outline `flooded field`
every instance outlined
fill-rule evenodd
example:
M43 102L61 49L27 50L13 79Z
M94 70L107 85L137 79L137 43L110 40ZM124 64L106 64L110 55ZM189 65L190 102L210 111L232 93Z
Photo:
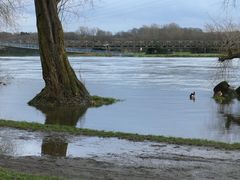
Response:
M113 57L109 58L103 57L71 57L70 61L74 68L78 76L86 85L92 95L97 95L117 98L123 100L116 104L99 108L80 109L76 108L52 109L44 109L38 110L33 107L28 106L27 103L32 98L43 88L44 84L41 75L41 70L39 57L0 57L0 67L1 73L9 78L7 86L0 86L0 118L21 121L28 121L49 124L55 123L69 125L86 128L111 131L119 131L143 134L148 134L209 139L230 142L235 142L240 140L240 106L236 101L229 105L218 105L212 98L212 90L215 84L222 80L222 75L227 75L230 80L230 84L238 86L237 78L239 74L237 70L239 66L237 61L227 72L218 65L216 58L131 58ZM196 90L196 101L189 101L189 94Z

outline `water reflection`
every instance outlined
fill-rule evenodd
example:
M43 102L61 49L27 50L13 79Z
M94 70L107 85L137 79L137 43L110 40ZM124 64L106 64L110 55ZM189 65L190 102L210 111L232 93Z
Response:
M73 126L75 127L77 125L78 121L84 121L84 114L85 114L87 110L86 108L75 106L77 107L37 107L38 110L42 111L45 115L46 117L45 124L55 124L62 125ZM68 144L67 138L63 136L53 135L49 136L44 136L42 141L41 152L42 155L61 156L66 156L67 152Z
M66 157L67 153L68 143L66 138L49 136L50 137L46 136L43 139L41 149L41 153L42 155L46 155L57 156Z
M217 112L219 116L219 119L223 120L225 124L225 127L223 127L227 130L230 130L232 125L236 125L240 126L240 116L238 112L239 112L239 106L238 108L239 102L234 101L236 102L234 104L234 102L227 104L219 104L218 109L217 107Z
M45 124L54 124L72 126L76 126L79 120L81 125L85 124L84 123L84 116L87 110L87 108L79 107L80 106L68 107L52 107L40 106L42 107L37 107L37 109L44 113L46 118L45 120Z
M236 118L234 115L230 114L225 114L225 116L226 120L224 121L226 121L225 126L226 129L230 129L230 126L234 123L238 124L239 126L240 124L240 117L237 116Z

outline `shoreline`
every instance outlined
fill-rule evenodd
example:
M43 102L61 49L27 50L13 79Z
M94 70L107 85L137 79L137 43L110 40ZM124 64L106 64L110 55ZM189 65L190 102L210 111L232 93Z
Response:
M90 147L89 156L80 155L76 157L72 156L53 156L40 154L39 156L25 155L22 156L0 155L0 174L3 179L31 179L35 180L56 179L117 179L135 180L154 179L164 179L173 180L184 179L188 180L197 179L216 179L223 180L231 178L238 179L240 175L239 169L240 167L240 151L236 150L232 151L220 149L216 149L212 147L203 147L171 144L147 141L139 142L134 142L114 139L118 145L119 141L124 141L128 145L123 146L117 151L106 149L106 152L94 154L91 148L96 145L96 141L91 142L87 141L85 145L81 142L79 145L80 150L85 147ZM49 137L54 136L62 137L63 133L41 132L42 135ZM109 147L109 140L111 139L106 138L107 147L101 143L97 145L96 149ZM77 135L76 138L83 139L83 135ZM22 140L23 136L17 138ZM97 141L102 142L102 138Z
M182 52L178 52L166 54L153 54L139 53L123 52L125 53L119 52L86 52L84 53L68 53L68 56L73 57L92 57L90 56L99 57L137 57L141 58L148 57L160 57L164 58L164 57L168 58L169 57L190 58L202 58L215 57L217 58L222 56L222 54L220 53L200 53ZM11 52L11 51L4 52L0 52L0 57L5 57L10 56L15 57L34 56L39 56L39 53L34 50L35 51L21 50Z
M45 132L49 132L66 133L71 135L75 135L94 136L105 138L115 138L122 139L130 141L139 142L149 141L153 142L173 144L179 145L183 145L203 147L211 147L216 149L231 150L240 150L240 143L228 143L222 142L203 139L196 139L176 137L169 137L157 135L143 135L134 133L116 132L111 131L95 130L82 128L78 128L69 126L55 125L46 125L38 123L28 122L21 122L10 120L4 120L0 119L0 127L6 127L24 130L28 131Z

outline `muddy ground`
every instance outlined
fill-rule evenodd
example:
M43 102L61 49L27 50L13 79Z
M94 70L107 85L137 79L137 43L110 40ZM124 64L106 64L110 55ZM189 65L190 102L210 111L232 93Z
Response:
M157 157L145 157L139 160L139 165L113 163L98 161L91 159L82 159L78 158L72 159L58 159L42 157L25 157L19 158L1 157L0 164L3 167L22 172L46 175L63 176L69 179L137 179L135 180L144 179L199 179L239 179L240 175L239 169L240 167L240 163L237 161L216 159L197 157L180 156L178 155L169 154L167 155L161 155Z
M207 147L183 146L152 142L147 141L141 142L135 142L113 138L107 138L80 136L76 136L60 133L54 133L32 132L8 128L0 128L0 167L5 168L19 172L23 172L32 174L64 177L67 179L123 179L137 180L146 179L156 179L177 180L182 179L186 180L191 179L214 179L219 180L240 179L240 151L235 151L219 150Z
M129 153L127 152L120 154L107 154L103 156L98 156L87 158L54 157L50 156L33 156L15 157L3 155L0 156L0 166L9 169L16 171L40 175L47 175L64 177L67 179L129 179L133 180L150 179L164 179L168 180L191 179L215 179L219 180L234 179L240 179L240 152L236 151L225 151L208 148L204 148L185 146L179 146L156 143L147 142L151 148L155 148L156 152L149 153L148 151L134 154L134 152ZM166 151L167 148L169 152Z

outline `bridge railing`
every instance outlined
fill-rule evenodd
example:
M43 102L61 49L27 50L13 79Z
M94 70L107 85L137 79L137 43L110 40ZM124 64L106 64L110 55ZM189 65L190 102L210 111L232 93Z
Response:
M124 50L133 51L145 51L150 48L161 49L176 51L181 50L191 50L195 49L196 50L205 49L216 51L220 51L220 50L222 46L222 42L220 41L214 41L186 40L164 41L157 40L153 41L135 41L131 40L127 41L113 40L115 41L65 41L67 51L70 52L88 52L92 50L109 50L126 51ZM0 46L33 49L39 49L39 48L38 44L31 43L11 42L6 42L0 41Z

